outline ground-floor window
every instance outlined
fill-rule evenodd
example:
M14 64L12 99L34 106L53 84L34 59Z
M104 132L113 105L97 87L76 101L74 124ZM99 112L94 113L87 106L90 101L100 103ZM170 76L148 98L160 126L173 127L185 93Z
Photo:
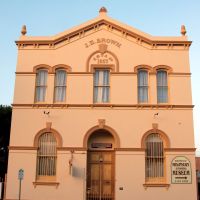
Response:
M158 133L153 133L149 135L148 135L145 142L145 172L146 182L163 182L164 180L165 175L164 168L165 159L164 156L164 152L163 141L161 137Z

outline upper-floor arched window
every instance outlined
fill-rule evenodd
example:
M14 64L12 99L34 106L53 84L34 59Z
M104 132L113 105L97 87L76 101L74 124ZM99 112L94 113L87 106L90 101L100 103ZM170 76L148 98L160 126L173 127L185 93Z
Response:
M55 81L54 96L54 102L64 102L66 98L66 70L62 69L57 69L55 73Z
M38 102L45 102L46 95L47 83L48 71L45 69L39 69L37 70L36 79L36 88L35 93L36 91L35 97L35 101Z
M157 102L160 103L167 103L168 101L168 82L167 71L165 70L159 69L161 70L157 70Z
M138 72L138 103L147 103L148 101L148 71L144 69L139 69Z

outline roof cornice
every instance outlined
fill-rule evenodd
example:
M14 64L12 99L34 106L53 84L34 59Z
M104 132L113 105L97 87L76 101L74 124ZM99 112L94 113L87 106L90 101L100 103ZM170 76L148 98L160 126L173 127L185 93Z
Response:
M46 46L45 49L48 48L54 49L72 42L87 36L91 34L101 30L105 30L113 33L114 34L136 43L147 48L152 49L159 49L164 47L168 49L188 49L192 42L187 40L187 36L171 37L158 37L147 34L134 28L127 25L121 23L111 18L106 15L100 15L92 20L91 20L76 27L70 29L54 36L40 37L29 36L23 35L16 41L16 43L20 49L27 48L40 48Z

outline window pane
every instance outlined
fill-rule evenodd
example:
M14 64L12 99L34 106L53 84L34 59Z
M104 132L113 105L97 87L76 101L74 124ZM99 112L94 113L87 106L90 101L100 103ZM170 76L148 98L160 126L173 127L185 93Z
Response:
M66 74L65 70L57 70L56 73L56 81L55 85L58 86L66 86Z
M168 87L162 86L164 87L158 86L157 89L157 94L158 102L161 103L167 103L168 101Z
M160 86L167 86L167 72L165 71L158 71L157 74L157 85Z
M55 90L55 101L57 102L61 102L65 101L66 92L66 88L64 85L63 87L59 86L60 87L56 87Z
M102 96L102 102L108 102L109 100L109 87L103 87Z
M45 101L46 87L44 86L38 86L36 89L36 101L39 102L44 102Z
M138 99L139 103L143 103L148 102L148 87L138 87Z
M36 85L39 86L46 86L47 80L47 76L48 72L45 70L39 70L37 73L37 78Z
M104 70L103 73L103 85L105 86L109 85L109 71L108 70Z
M139 103L143 103L148 102L148 72L144 70L139 70L138 75L138 101Z
M138 86L148 86L148 72L144 70L139 70L138 75Z

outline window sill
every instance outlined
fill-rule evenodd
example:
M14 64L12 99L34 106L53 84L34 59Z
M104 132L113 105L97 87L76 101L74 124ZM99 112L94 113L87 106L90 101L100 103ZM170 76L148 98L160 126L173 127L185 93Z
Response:
M43 101L45 102L41 101L34 101L34 104L47 104L47 102Z
M143 185L146 190L148 187L166 187L167 190L169 188L170 184L164 183L146 183L144 184Z
M54 182L48 181L50 182L46 181L37 181L33 182L34 187L39 186L37 185L51 186L55 186L57 188L60 183L58 182Z
M108 102L103 103L105 102L97 102L99 103L94 103L90 106L93 107L113 107L113 104L111 104Z

